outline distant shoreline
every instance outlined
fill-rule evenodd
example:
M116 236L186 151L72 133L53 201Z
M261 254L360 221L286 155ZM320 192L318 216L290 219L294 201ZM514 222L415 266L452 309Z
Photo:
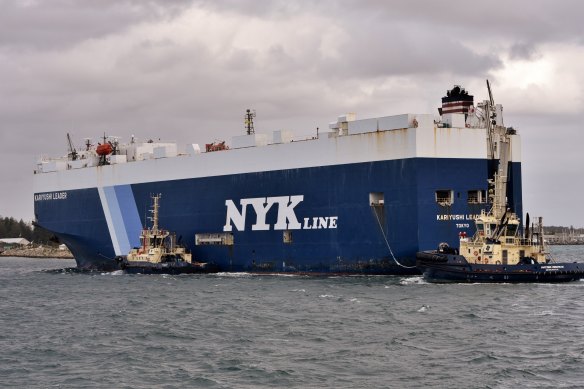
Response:
M68 250L61 250L57 248L38 246L40 247L11 248L0 253L0 257L16 257L39 258L44 258L67 259L74 259L72 253Z
M63 256L50 256L52 255L46 256L38 255L34 256L28 255L22 255L10 254L6 255L4 254L0 254L0 258L22 258L41 259L45 258L56 259L63 259L74 260L74 258L73 257Z

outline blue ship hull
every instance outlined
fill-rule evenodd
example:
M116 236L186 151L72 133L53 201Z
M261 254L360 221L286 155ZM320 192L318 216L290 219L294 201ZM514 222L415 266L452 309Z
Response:
M474 233L473 215L478 215L487 205L468 203L468 190L485 190L489 168L487 159L431 158L410 158L405 159L249 173L105 187L101 194L98 188L67 190L60 201L35 201L35 216L38 225L52 232L70 248L80 268L111 270L119 268L114 258L137 246L141 226L146 225L151 193L161 193L160 225L176 234L182 244L192 251L194 260L215 264L223 271L233 271L374 274L415 274L416 252L434 247L441 241L455 246L459 232ZM249 204L244 224L239 226L227 217L227 201L231 200L240 213L244 213L241 199L278 198L298 195L304 196L292 209L302 227L284 231L276 228L281 216L277 206L270 207L264 216L268 230L256 229L259 218ZM511 163L508 198L514 211L521 215L521 163ZM225 233L230 225L233 245L195 245L195 234ZM446 206L436 203L437 190L452 190L453 204ZM372 207L370 201L372 193L384 200ZM282 238L287 232L288 240Z

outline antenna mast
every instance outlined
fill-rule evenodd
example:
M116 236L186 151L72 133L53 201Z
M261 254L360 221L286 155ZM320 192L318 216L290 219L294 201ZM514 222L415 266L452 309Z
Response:
M253 111L247 108L246 113L244 119L245 126L247 134L250 135L255 133L254 124L252 119L256 117L256 113L254 109Z

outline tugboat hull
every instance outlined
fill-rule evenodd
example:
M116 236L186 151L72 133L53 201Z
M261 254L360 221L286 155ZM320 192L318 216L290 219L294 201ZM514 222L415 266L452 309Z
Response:
M436 283L556 283L576 281L584 278L584 263L548 263L544 264L536 263L523 263L511 265L497 264L470 264L463 256L456 254L440 254L436 250L417 253L417 266L422 273L425 280Z
M185 274L205 274L216 273L222 270L214 264L202 263L172 262L157 263L153 263L145 261L133 261L129 262L125 259L119 260L121 269L129 274L168 274L172 275Z

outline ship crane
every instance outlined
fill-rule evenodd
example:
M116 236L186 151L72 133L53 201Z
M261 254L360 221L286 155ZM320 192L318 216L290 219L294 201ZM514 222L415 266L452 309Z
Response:
M491 213L495 218L503 220L508 212L507 205L507 191L508 173L511 150L511 140L510 136L512 132L502 125L502 118L497 121L497 113L489 81L486 81L489 95L489 100L483 102L484 117L486 122L489 153L489 157L493 159L495 163L495 171L489 181L489 195L492 205Z
M76 150L73 145L70 134L68 132L67 134L68 147L69 149L68 158L73 161L77 160L78 156L78 154Z

